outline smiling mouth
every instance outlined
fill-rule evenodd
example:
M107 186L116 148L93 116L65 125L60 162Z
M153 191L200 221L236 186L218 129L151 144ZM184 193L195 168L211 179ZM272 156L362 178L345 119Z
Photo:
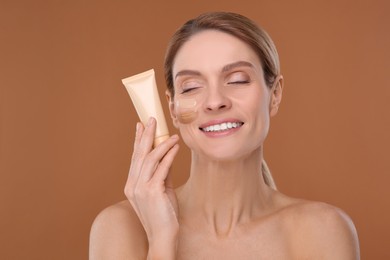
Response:
M224 123L212 125L202 128L198 128L202 131L207 132L219 132L240 127L245 123L242 122L224 122Z

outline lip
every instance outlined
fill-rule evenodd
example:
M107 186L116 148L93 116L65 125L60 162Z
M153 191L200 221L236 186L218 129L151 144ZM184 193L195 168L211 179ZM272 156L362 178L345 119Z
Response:
M244 122L235 118L228 118L226 119L218 119L209 121L203 124L199 127L199 129L202 133L208 137L222 137L230 135L240 130ZM227 122L236 123L242 123L242 125L240 127L232 128L226 130L220 131L213 131L207 132L202 130L202 128L205 128L212 125L220 124L225 123L229 123Z

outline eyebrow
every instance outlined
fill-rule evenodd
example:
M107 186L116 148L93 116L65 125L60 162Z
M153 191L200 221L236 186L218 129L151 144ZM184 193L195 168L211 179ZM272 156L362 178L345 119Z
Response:
M239 61L226 65L222 68L222 72L226 72L236 68L239 67L247 67L254 68L254 65L252 63L245 61Z
M247 67L254 68L254 66L252 63L245 61L238 61L233 63L225 65L222 69L222 70L220 71L225 72L229 71L238 67ZM191 70L181 70L183 71L179 71L175 76L175 79L180 76L201 76L201 74L199 71Z
M180 71L176 74L175 79L180 76L186 76L184 75L193 76L201 76L201 73L197 71L191 70L184 70Z

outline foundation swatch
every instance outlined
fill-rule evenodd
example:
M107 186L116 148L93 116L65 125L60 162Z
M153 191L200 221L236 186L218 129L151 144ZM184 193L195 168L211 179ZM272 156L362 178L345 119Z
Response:
M179 122L184 124L188 124L192 122L197 118L198 114L197 107L197 103L195 99L177 99L176 102L177 115Z

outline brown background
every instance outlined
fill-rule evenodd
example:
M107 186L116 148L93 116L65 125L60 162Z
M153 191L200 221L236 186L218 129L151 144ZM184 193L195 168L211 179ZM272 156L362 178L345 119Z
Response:
M124 198L123 189L128 171L137 116L127 93L121 83L120 79L155 67L161 94L165 90L162 71L163 58L167 41L177 27L190 18L204 11L217 10L235 11L248 16L263 26L272 36L279 50L285 82L284 100L279 114L272 122L271 132L266 144L265 154L280 190L289 195L314 200L324 201L342 208L352 217L359 232L363 259L389 259L390 231L389 173L390 87L389 75L390 61L390 1L339 1L196 1L189 3L182 1L119 1L8 1L0 0L0 95L1 99L0 116L0 259L87 259L90 224L101 209ZM177 186L187 178L189 153L183 146L173 167Z

